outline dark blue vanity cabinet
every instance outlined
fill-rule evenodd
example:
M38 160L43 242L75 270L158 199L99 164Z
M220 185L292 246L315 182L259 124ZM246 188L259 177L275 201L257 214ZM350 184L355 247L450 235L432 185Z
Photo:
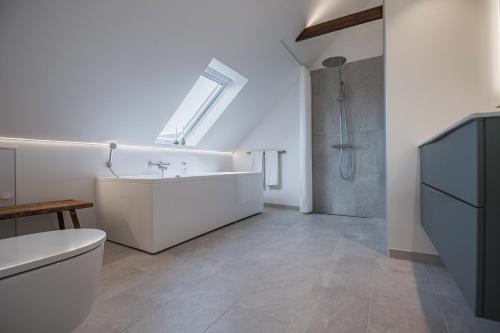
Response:
M420 146L421 178L421 196L422 224L455 281L478 316L500 321L500 112L471 115Z

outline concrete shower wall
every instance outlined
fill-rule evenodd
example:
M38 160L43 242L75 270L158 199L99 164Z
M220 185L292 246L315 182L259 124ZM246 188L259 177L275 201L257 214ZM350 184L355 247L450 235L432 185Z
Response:
M339 77L337 69L323 69L312 72L312 93L313 143L313 191L314 211L320 213L367 217L385 217L385 136L383 56L347 63L343 66L343 75L346 86L346 94L347 108L350 116L352 132L352 142L354 146L355 171L353 181L346 181L341 179L339 169L339 151L332 149L330 145L339 143L339 117L340 107L336 99L339 89Z

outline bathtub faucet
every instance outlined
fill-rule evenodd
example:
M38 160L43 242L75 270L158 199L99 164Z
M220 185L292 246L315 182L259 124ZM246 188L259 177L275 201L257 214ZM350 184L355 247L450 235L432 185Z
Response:
M164 177L164 173L168 168L169 165L170 167L170 163L166 162L165 163L160 161L156 163L154 163L151 161L149 161L148 164L149 167L153 167L154 166L158 167L161 171L161 175L162 179Z

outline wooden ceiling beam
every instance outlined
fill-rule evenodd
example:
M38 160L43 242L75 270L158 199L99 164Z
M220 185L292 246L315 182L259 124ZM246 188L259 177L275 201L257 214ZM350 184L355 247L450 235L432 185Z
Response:
M325 34L344 29L383 18L383 6L380 6L362 11L321 23L305 28L301 33L296 39L296 42L320 36Z

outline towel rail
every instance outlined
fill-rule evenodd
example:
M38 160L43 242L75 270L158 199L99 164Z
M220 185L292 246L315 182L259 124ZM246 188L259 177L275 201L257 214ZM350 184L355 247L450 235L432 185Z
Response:
M286 153L286 150L278 150L279 155L280 154L282 154ZM249 155L252 153L249 151L247 152L245 153ZM263 150L261 151L266 151L267 150ZM271 150L270 148L269 150ZM260 151L262 150L258 150Z

